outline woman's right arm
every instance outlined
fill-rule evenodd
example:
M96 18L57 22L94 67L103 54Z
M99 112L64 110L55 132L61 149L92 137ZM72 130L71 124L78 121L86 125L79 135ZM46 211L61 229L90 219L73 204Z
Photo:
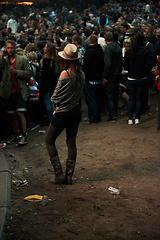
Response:
M41 58L40 63L41 69L43 66L43 58L42 60Z

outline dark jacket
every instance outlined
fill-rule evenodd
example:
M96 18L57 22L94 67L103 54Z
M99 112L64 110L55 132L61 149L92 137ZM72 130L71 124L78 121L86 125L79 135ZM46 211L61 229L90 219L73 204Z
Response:
M85 80L88 81L102 81L102 76L104 65L104 53L100 45L98 44L90 46L89 46L84 56L84 66Z
M142 46L139 47L133 59L131 57L131 49L127 50L124 59L124 69L128 71L128 77L135 79L139 79L142 78L147 77L149 73L153 66L153 59L149 51L146 47L142 45Z
M52 66L50 66L51 59L47 58L44 58L43 61L43 65L41 73L41 77L40 90L42 93L46 93L50 92L54 93L53 92L57 83L57 79L55 71L55 63L52 63Z
M118 43L114 42L111 43L106 45L104 49L104 59L105 65L103 74L104 78L108 80L111 76L113 76L120 75L122 71L122 48L120 47Z

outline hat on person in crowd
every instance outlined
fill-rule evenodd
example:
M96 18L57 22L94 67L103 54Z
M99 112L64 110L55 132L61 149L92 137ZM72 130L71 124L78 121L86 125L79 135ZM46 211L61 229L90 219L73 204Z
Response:
M69 60L73 60L71 61L75 60L78 60L80 58L81 54L79 53L77 48L76 45L72 44L67 44L64 48L64 50L59 52L58 53L59 56L64 59Z

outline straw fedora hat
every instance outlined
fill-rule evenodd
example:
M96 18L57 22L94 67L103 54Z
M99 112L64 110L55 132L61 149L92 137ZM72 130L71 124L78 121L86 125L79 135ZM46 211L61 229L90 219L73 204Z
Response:
M67 44L64 48L64 50L59 52L58 53L59 56L64 59L69 60L76 60L80 58L81 54L79 53L77 48L76 45L72 44Z

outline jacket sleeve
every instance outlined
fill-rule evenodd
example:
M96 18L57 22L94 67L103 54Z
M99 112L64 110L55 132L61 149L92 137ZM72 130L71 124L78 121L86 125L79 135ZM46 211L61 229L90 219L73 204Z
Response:
M106 78L107 80L109 73L109 71L111 63L111 56L110 52L107 47L108 46L106 46L104 54L104 70L103 74L104 78Z
M28 59L25 57L21 57L21 61L20 59L18 66L16 66L17 74L17 78L20 79L27 80L28 78L28 80L33 76L33 72L29 63Z
M106 16L106 21L105 26L109 25L108 24L108 18Z

